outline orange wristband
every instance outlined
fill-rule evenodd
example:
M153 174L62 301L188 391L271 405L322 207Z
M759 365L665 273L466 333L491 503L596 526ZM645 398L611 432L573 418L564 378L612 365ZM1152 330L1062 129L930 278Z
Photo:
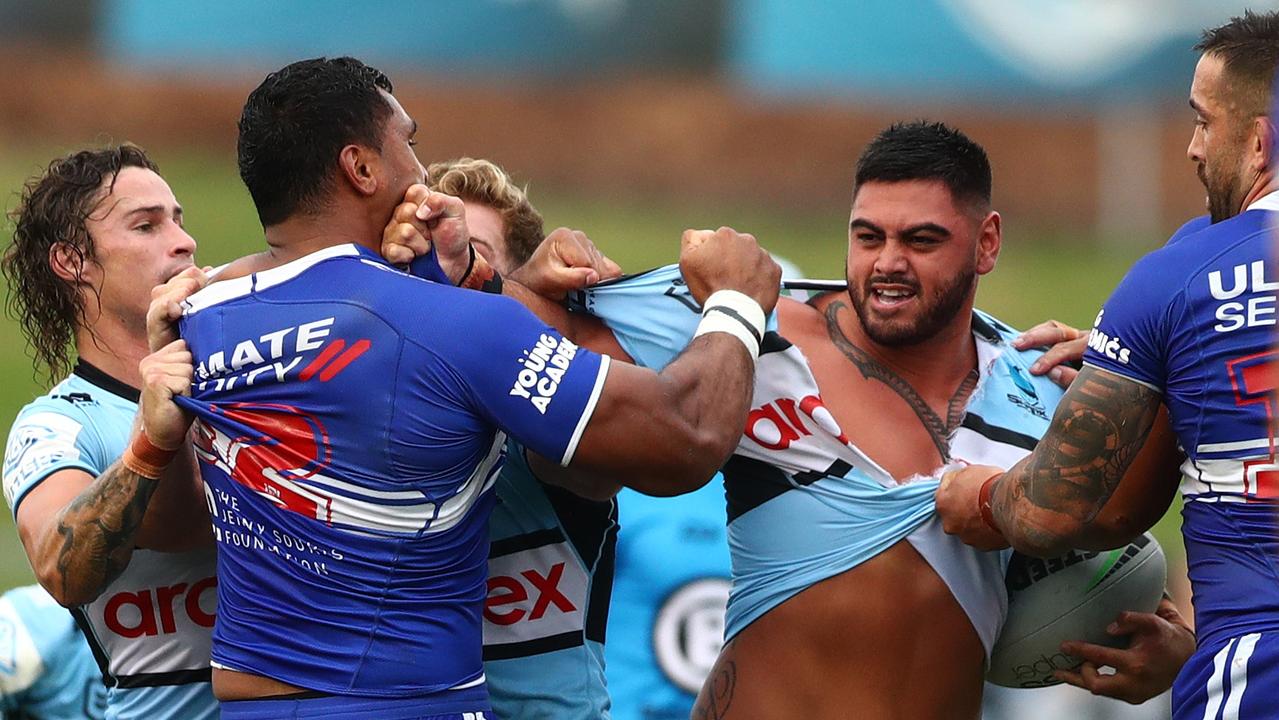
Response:
M122 456L121 461L123 465L131 471L143 477L151 479L158 479L177 452L177 449L167 450L156 447L148 438L145 431L141 431L135 437Z
M1002 535L1002 531L997 526L994 520L991 500L991 496L993 492L994 481L1003 475L1003 472L999 472L992 475L984 481L979 490L978 501L980 515L988 527L994 531Z

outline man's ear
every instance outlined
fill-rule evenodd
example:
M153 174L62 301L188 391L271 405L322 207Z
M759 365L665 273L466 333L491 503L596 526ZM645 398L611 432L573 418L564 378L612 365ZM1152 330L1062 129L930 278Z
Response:
M370 148L361 145L351 144L342 148L339 155L339 165L342 177L355 193L365 196L372 196L378 191L380 168L380 155Z
M1270 118L1265 116L1260 116L1253 119L1253 143L1250 149L1252 156L1250 163L1260 172L1265 172L1272 167L1272 163L1275 158L1276 150L1275 143L1277 139L1275 127Z
M976 270L979 275L987 274L994 269L1002 245L1001 218L998 212L990 211L983 220L979 230L977 249L977 257Z
M63 242L53 243L49 250L48 260L51 268L58 278L73 285L88 284L96 286L93 276L97 274L98 265L70 244Z

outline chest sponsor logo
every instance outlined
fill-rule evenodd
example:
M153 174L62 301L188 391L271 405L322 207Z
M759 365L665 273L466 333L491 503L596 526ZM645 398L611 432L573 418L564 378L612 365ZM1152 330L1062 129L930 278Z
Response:
M688 693L696 695L710 671L722 647L725 615L730 585L729 581L721 578L703 578L684 585L669 596L657 613L653 630L653 645L658 666L671 683Z
M527 399L540 414L545 414L579 347L567 339L543 333L533 347L523 352L518 361L518 372L510 390L509 395Z
M189 623L201 628L212 629L215 619L217 577L209 577L192 583L179 583L174 585L119 592L108 598L103 609L103 623L114 634L127 639L175 634L179 632L182 625Z
M831 414L818 396L810 395L797 401L790 398L778 398L750 411L744 433L748 438L765 449L778 451L787 449L793 443L813 434L815 428L835 437L841 442L847 443L847 439Z
M240 342L230 351L220 350L200 359L195 369L195 387L199 392L210 388L215 392L227 391L239 386L251 386L265 382L282 382L291 372L300 368L297 374L298 380L306 382L314 378L321 382L329 381L372 347L370 339L360 339L348 344L343 338L328 340L335 319L331 317L288 327L264 334L257 339L247 339ZM301 366L303 355L316 350L321 351L305 365Z
M485 646L526 641L583 629L589 581L588 575L575 558L567 542L564 541L489 559L488 593L483 613Z
M1010 366L1010 377L1013 383L1018 390L1019 394L1008 393L1006 396L1009 402L1021 408L1042 419L1047 419L1046 411L1033 384L1018 366Z

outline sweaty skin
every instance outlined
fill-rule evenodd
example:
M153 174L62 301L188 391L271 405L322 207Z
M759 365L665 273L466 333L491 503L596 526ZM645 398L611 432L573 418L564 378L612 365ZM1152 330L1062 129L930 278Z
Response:
M748 626L725 647L700 694L692 719L845 718L855 706L859 718L955 719L979 716L985 651L974 627L943 581L905 539L861 565L809 587ZM784 298L778 304L779 332L805 353L826 406L850 440L898 479L932 471L945 462L946 436L962 416L962 409L975 384L976 356L971 334L944 357L947 369L920 366L910 375L890 368L854 345L830 320L852 311L843 292L821 296L811 306ZM892 592L867 592L867 588L892 588ZM928 678L919 682L903 682L903 678Z

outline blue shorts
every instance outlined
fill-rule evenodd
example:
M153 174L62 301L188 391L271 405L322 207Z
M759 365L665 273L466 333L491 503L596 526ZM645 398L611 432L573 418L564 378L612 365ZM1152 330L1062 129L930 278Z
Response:
M403 698L377 698L325 695L318 697L225 701L220 704L221 720L287 720L357 718L371 717L380 720L498 720L490 707L485 685L481 683L478 687L435 694L427 697Z
M1174 683L1172 704L1174 720L1279 720L1279 632L1245 634L1213 646L1199 648L1186 664Z

